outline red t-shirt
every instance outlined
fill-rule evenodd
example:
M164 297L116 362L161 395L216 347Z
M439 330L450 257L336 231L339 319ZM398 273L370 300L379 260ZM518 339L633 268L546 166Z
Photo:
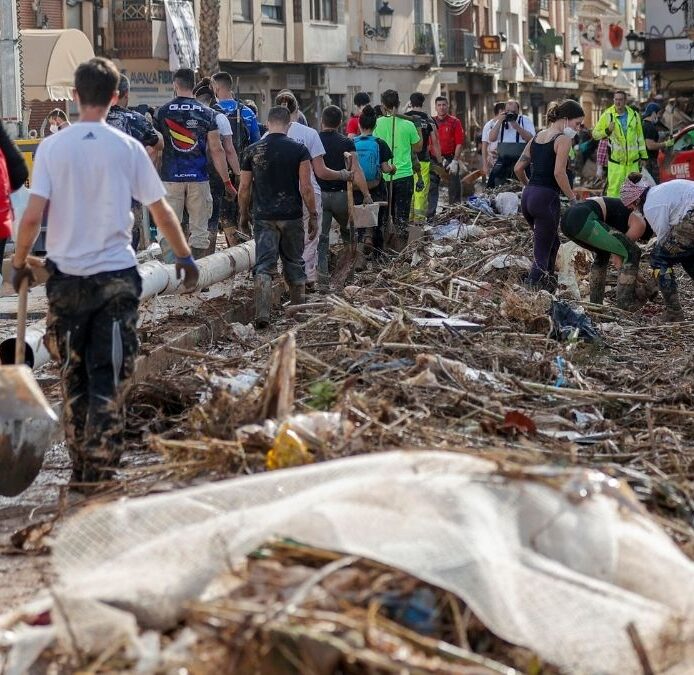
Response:
M4 154L0 151L0 239L6 239L12 237L11 225L12 227L13 211L10 196L11 190L9 174Z
M465 134L459 119L450 115L446 115L443 119L436 117L434 119L436 123L442 156L454 156L456 145L463 145L465 140Z
M345 134L348 135L352 134L357 136L360 135L359 120L359 116L352 115L347 122L345 129Z

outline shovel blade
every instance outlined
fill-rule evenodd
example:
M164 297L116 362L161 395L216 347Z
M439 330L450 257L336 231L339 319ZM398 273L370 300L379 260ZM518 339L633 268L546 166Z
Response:
M9 365L0 367L0 420L46 419L56 421L57 417L45 397L28 366L23 365Z
M10 497L18 495L29 487L39 474L43 463L45 450L49 444L52 422L44 421L37 421L30 431L23 421L0 422L0 495Z

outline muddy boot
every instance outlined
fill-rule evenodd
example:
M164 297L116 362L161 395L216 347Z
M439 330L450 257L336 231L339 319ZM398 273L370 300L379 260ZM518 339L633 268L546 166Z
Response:
M208 248L197 248L191 247L192 256L196 260L206 257L208 254Z
M211 255L215 253L216 249L217 241L217 231L209 232L209 238L210 244L207 250L207 255Z
M354 268L355 272L361 272L367 269L367 262L364 243L358 243L357 246Z
M668 288L666 289L661 287L660 290L666 307L665 312L658 317L658 323L672 323L685 321L685 317L679 298L677 288Z
M272 276L264 274L259 274L255 277L254 284L255 308L255 327L259 329L265 328L269 325L272 301Z
M597 305L602 305L604 300L607 271L607 265L598 265L593 262L590 273L590 302Z
M295 305L305 304L306 283L291 284L289 288L290 296L290 304Z
M638 266L626 265L619 271L616 293L616 306L622 310L631 311L635 311L639 306L636 300L636 282L638 271Z

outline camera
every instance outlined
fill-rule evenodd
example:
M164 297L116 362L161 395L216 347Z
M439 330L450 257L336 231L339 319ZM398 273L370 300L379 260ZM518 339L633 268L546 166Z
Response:
M515 122L518 118L518 113L512 112L507 112L505 115L505 120L508 122Z

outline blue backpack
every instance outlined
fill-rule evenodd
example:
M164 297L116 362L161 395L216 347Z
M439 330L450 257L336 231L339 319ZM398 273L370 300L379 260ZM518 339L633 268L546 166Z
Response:
M369 188L375 187L379 184L381 179L380 160L380 151L377 139L373 136L359 136L354 139L355 146L359 162L366 179Z

